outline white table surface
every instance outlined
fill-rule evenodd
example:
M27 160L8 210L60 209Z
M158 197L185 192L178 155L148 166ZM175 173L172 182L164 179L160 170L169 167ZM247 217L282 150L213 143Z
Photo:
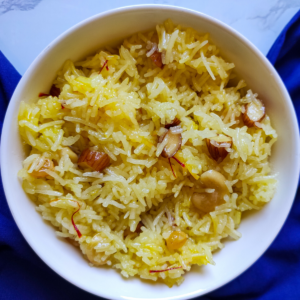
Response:
M75 24L95 14L115 8L123 6L142 4L166 4L184 7L199 11L214 17L222 21L231 26L245 36L251 41L266 55L281 31L293 16L300 8L300 0L178 0L82 0L0 0L0 49L18 71L23 74L38 54L55 38L63 32Z

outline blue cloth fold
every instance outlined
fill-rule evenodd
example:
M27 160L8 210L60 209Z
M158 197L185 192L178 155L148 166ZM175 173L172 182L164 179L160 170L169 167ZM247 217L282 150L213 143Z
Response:
M284 226L276 239L263 256L251 267L237 278L221 288L201 298L203 300L223 299L238 300L300 299L300 196L298 192L290 214ZM21 299L63 299L70 299L74 300L85 299L100 299L85 292L70 284L55 273L41 261L24 240L11 215L5 198L1 180L0 185L0 300ZM300 115L300 10L285 28L276 41L268 54L268 58L275 67L286 85L293 101L299 119ZM1 130L6 109L13 92L20 79L20 76L0 51L0 128ZM199 286L201 286L201 280L199 276Z

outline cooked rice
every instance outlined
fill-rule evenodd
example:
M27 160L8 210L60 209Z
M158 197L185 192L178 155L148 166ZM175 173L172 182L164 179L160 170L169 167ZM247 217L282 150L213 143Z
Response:
M212 252L225 246L221 241L228 236L238 240L242 235L237 230L243 211L261 208L272 199L276 189L277 182L268 162L272 146L277 139L276 131L272 127L268 115L255 127L247 128L240 117L245 105L259 96L247 89L244 79L233 85L233 63L227 61L219 55L219 50L210 40L208 35L199 35L194 29L176 26L168 20L163 24L157 25L155 31L136 34L125 40L118 49L102 50L95 55L75 63L68 59L57 74L54 84L61 89L60 97L41 97L32 104L21 102L19 114L19 128L24 143L32 147L18 175L23 179L23 188L37 205L37 211L55 227L58 237L76 241L82 251L94 265L107 264L119 270L124 277L135 276L155 281L161 280L169 286L182 283L184 274L194 264L214 264ZM215 190L204 188L199 179L201 174L210 169L218 171L226 177L226 184L230 192L225 198L226 203L217 207L212 213L200 214L191 203L191 196L194 191L211 193ZM64 146L70 146L77 154L89 147L107 153L112 164L101 173L82 169L66 155L60 156L59 151ZM173 176L167 159L160 157L165 144L157 144L157 136L165 133L164 125L170 123L176 117L180 119L180 127L171 129L182 133L182 146L176 155L187 167L182 167L174 161L172 165L177 177ZM224 144L229 153L224 161L218 164L209 155L205 140L219 133L233 138L233 149ZM190 236L184 246L177 250L168 250L165 241L174 230L181 231ZM31 174L34 170L38 171L47 157L55 163L55 171L48 171L49 178L35 178ZM162 62L166 65L162 69L156 66L150 57L158 49L162 54ZM77 208L76 202L81 208L74 216L74 222L82 234L80 239L70 219ZM135 231L140 220L143 224L140 234ZM163 272L150 272L150 270L167 270Z

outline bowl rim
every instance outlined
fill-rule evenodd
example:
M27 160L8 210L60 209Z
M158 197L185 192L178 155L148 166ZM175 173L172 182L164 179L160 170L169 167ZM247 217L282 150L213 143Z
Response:
M244 44L264 63L266 68L273 74L277 83L284 95L285 101L291 113L292 122L295 128L295 132L298 136L295 140L295 147L298 153L300 153L299 127L294 107L292 101L286 88L278 73L269 61L260 51L257 47L240 33L228 25L217 19L201 12L195 10L173 5L155 4L140 4L120 7L99 13L87 18L72 26L57 37L47 46L41 52L34 60L23 75L14 92L9 103L5 116L2 132L0 160L1 164L1 173L4 190L8 205L15 221L21 233L30 246L34 251L42 260L51 269L67 281L87 292L91 293L95 295L109 299L110 295L104 289L99 292L88 290L80 281L76 281L65 277L57 266L49 261L46 254L40 252L36 248L32 238L29 233L20 226L20 221L15 217L14 210L13 201L9 201L10 197L10 185L5 175L8 169L3 167L7 151L3 142L9 138L9 126L12 121L13 105L18 100L16 96L19 90L22 90L27 78L39 63L42 58L53 48L54 48L69 35L81 28L97 19L114 15L125 13L131 11L136 11L148 9L151 10L157 10L172 11L190 14L203 19L225 30L233 35ZM296 155L295 168L297 174L297 178L293 178L293 199L281 225L277 229L269 240L264 249L262 250L260 255L248 262L244 267L240 269L233 275L227 278L220 283L213 287L204 290L199 290L186 294L169 297L159 298L160 300L183 299L191 299L206 294L223 286L237 277L244 272L262 256L277 236L287 219L293 204L297 190L300 170L300 155ZM120 295L119 298L112 299L139 299Z

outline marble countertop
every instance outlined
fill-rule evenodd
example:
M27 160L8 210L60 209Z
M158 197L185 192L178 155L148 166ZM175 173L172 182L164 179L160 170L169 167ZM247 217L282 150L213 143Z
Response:
M241 33L251 41L266 55L275 40L283 28L300 8L300 0L211 0L207 1L199 0L112 0L108 1L94 0L0 0L0 49L18 71L23 74L38 54L55 38L70 27L83 20L91 16L104 11L123 6L142 4L165 4L185 7L196 10L214 17L229 25Z

